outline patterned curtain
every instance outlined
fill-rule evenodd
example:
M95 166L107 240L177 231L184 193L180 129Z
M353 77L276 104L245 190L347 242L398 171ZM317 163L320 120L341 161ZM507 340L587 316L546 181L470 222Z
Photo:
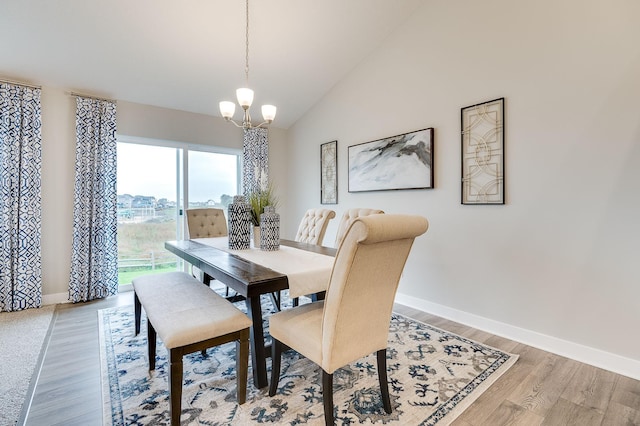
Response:
M117 204L116 181L117 172L116 163L117 144L116 139L116 103L110 101L77 97L76 116L76 135L77 139L76 154L73 240L69 292L69 300L76 302L93 300L117 294L118 290L117 249Z
M41 279L41 116L40 89L11 84L0 83L0 311L13 311L40 307L42 302Z
M268 130L263 128L253 128L244 130L243 157L243 187L245 195L259 190L261 183L267 181L268 177Z

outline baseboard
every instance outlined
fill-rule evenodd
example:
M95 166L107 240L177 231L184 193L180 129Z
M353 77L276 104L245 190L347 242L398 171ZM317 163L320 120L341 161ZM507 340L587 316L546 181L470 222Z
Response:
M42 304L44 305L48 305L64 303L71 303L68 299L69 295L65 291L65 293L46 294L42 296Z
M404 294L397 292L395 302L410 307L460 323L546 351L635 379L640 381L640 360L635 360L580 344L568 341L490 319Z
M42 295L42 305L48 305L64 303L72 303L68 299L68 293L56 293L54 294ZM122 284L124 285L119 285L118 290L120 292L132 291L133 289L132 284Z

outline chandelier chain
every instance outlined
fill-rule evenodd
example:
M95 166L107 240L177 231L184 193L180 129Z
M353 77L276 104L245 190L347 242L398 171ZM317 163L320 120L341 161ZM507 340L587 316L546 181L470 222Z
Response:
M249 0L246 0L246 31L245 35L246 41L245 67L246 87L249 87Z

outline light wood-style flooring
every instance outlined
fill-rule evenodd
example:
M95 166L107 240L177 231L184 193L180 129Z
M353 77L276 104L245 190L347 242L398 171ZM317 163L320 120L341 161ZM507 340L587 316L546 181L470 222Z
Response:
M640 381L635 380L584 364L407 307L396 305L394 311L446 330L520 356L518 362L452 424L459 426L540 425L565 425L588 426L604 425L621 426L640 425ZM89 426L102 424L102 408L99 341L97 315L97 310L133 303L133 292L127 292L104 300L75 305L67 304L58 306L39 377L33 391L32 403L28 412L23 411L20 424L31 426Z

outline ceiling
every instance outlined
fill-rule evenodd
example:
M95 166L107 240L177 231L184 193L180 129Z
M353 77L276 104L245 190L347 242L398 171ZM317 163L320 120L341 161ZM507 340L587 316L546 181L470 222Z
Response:
M218 101L235 100L235 89L245 85L245 2L241 0L127 0L90 1L83 0L0 0L0 78L59 88L84 94L218 116ZM288 128L317 102L342 78L377 47L421 5L422 0L251 0L250 5L249 50L250 86L255 92L253 115L260 119L259 105L274 104L278 109L274 127Z

